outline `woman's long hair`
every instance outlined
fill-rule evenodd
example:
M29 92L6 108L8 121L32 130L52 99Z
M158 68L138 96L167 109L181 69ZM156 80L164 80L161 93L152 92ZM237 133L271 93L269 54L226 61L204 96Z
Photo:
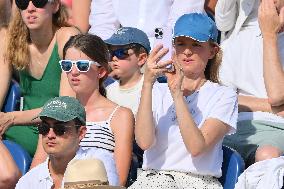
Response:
M31 41L30 39L29 30L25 24L21 16L20 11L15 11L13 15L12 20L8 28L8 34L7 47L5 55L6 60L13 65L15 69L21 70L26 69L29 64L31 60L31 57L28 45ZM69 26L67 22L68 17L66 11L62 5L60 4L59 10L54 14L53 15L52 21L53 23L53 27L58 28L66 26ZM54 2L57 1L56 3L60 3L59 0L55 0Z
M110 68L108 62L109 58L109 54L107 46L101 38L95 35L89 34L79 34L74 36L73 36L68 40L63 49L63 59L65 59L66 53L68 49L73 47L79 50L85 54L93 60L97 62L103 67L106 69L107 73L110 71ZM107 78L107 74L104 77L99 80L99 91L102 96L106 97L106 91L103 83L106 78Z
M221 48L218 47L219 49L215 56L211 59L209 60L205 69L205 77L206 79L216 83L219 83L219 71L222 59L222 52ZM217 44L211 41L209 41L211 47L213 48L217 46Z

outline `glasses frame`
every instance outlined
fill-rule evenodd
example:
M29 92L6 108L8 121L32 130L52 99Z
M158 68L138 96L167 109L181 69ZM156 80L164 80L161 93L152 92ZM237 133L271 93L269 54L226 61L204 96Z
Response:
M21 10L26 10L28 8L29 4L30 1L32 1L33 5L37 8L43 8L45 7L47 3L51 3L55 1L54 0L15 0L16 6Z
M115 55L118 59L122 60L127 58L133 54L135 54L135 52L130 54L128 52L129 49L133 49L134 52L136 47L137 48L138 47L134 44L132 44L128 46L123 48L119 48L115 50L111 50L111 48L109 48L110 60L112 60ZM123 52L124 54L122 55L118 55L120 54L116 52L120 52L118 51L125 51ZM126 52L128 53L125 53Z
M40 134L44 136L48 135L48 132L49 134L51 128L52 128L55 135L58 136L62 136L66 134L70 128L75 127L75 128L77 127L78 128L82 126L80 125L67 125L61 124L55 125L57 124L50 126L52 125L47 124L43 125L45 123L42 123L37 125L39 133ZM46 127L48 128L47 132L45 129L45 132L41 132L44 131L39 128L43 128ZM57 130L60 129L59 128L63 130L61 131ZM64 133L61 133L62 132Z
M72 71L73 67L73 65L75 65L78 71L84 73L89 71L92 64L97 65L95 66L101 67L101 66L98 62L90 60L74 60L76 61L69 60L65 59L67 60L60 60L59 63L61 67L61 70L64 72L68 73ZM77 64L79 64L77 63L81 61L82 63L83 61L88 63L88 69L86 71L82 71L79 69ZM71 67L69 71L65 71L62 67L62 63L64 62L70 62L72 63Z

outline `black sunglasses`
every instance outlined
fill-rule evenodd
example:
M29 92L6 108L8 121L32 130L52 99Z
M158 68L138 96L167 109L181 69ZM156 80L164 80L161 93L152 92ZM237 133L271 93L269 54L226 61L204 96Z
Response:
M61 136L65 134L69 129L70 131L70 128L75 127L81 127L78 125L68 126L61 124L63 123L59 124L56 124L52 126L44 122L39 125L38 124L38 128L39 134L45 135L44 136L48 134L50 130L50 128L52 128L54 133L55 133L56 136Z
M55 0L15 0L15 2L18 8L22 10L28 9L27 8L28 6L30 1L32 1L33 5L37 8L43 8L48 2L52 2Z
M128 58L131 54L128 53L128 52L129 49L133 49L137 47L135 45L131 45L131 46L123 48L121 48L114 50L109 49L110 57L111 60L115 55L118 59L124 59Z

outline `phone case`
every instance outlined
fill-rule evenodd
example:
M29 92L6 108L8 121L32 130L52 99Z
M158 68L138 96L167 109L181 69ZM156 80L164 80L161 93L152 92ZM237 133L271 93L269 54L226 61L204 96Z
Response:
M163 57L162 56L158 62L160 61L164 61L172 59L172 29L167 27L162 27L164 28L155 28L155 36L154 47L158 45L158 44L162 44L163 46L163 48L168 48L169 50L167 54L166 53ZM168 69L172 69L172 65L168 65L167 67Z

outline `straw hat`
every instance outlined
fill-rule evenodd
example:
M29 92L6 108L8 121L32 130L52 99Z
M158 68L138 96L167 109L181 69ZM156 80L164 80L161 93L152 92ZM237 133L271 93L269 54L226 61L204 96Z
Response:
M64 189L116 189L123 188L125 187L113 186L108 186L108 180L106 170L104 165L103 162L98 159L74 159L69 162L64 175Z

